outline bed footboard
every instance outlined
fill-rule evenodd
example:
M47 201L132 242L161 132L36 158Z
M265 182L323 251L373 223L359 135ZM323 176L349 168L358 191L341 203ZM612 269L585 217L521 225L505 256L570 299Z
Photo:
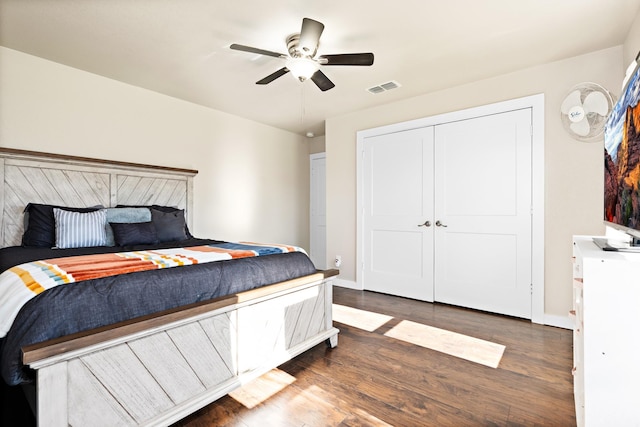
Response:
M338 330L332 326L332 282L338 270L327 270L309 276L256 289L239 294L141 319L24 348L24 362L37 371L36 394L36 413L39 425L56 426L81 425L101 426L126 425L165 426L171 424L323 341L336 347Z

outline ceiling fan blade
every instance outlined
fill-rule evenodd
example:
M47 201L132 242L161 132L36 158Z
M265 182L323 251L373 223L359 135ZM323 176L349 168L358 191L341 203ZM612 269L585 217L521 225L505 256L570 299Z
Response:
M263 55L275 57L279 57L286 58L287 56L283 54L271 51L261 49L243 45L235 44L231 44L230 47L231 49L236 50Z
M326 55L322 55L318 58L319 62L323 65L346 65L365 66L369 66L373 64L374 60L374 53L352 53L350 54L342 54Z
M322 91L326 91L336 86L326 75L319 70L318 70L312 75L311 79L318 87Z
M320 37L324 29L324 25L321 23L312 19L304 18L302 24L299 40L299 49L303 54L311 56L315 55L315 53L318 47Z
M283 67L275 72L260 80L256 82L256 84L263 85L265 85L284 75L289 72L289 68Z

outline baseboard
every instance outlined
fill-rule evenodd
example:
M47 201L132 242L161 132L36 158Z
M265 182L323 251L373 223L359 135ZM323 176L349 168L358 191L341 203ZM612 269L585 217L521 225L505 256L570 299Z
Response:
M544 324L550 326L573 330L574 326L574 320L568 316L563 316L544 314Z
M337 278L337 279L334 280L334 286L338 286L351 289L358 290L363 290L363 288L359 287L357 283L354 281Z
M562 316L545 314L543 320L543 324L549 326L557 327L565 329L574 330L574 319L568 316ZM354 281L336 278L333 284L340 287L356 290L363 290L363 288L361 287Z

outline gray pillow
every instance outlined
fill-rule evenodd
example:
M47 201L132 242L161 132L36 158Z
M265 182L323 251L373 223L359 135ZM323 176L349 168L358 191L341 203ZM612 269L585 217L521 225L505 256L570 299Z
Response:
M184 213L184 210L177 210L170 212L165 212L151 208L152 221L155 227L159 242L180 241L185 240L188 238L186 234L186 225Z

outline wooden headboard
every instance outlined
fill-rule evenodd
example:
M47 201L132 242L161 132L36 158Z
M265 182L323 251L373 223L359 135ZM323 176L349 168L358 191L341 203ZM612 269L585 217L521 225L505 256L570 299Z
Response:
M153 204L178 207L185 210L187 224L192 223L193 197L193 178L199 171L193 170L95 159L4 148L0 148L0 175L2 179L0 186L0 211L2 215L0 226L0 243L2 247L20 245L24 228L24 219L23 210L28 203L40 203L74 207L86 207L100 205L107 207L113 207L119 204L126 205L149 205Z

